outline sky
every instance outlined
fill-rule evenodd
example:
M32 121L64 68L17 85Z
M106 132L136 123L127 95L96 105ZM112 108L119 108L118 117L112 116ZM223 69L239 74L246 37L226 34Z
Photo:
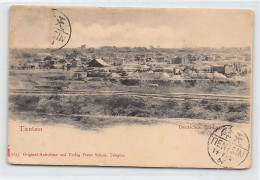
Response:
M81 45L85 44L87 48L91 47L112 46L144 47L157 46L168 48L205 47L239 47L252 46L252 34L253 16L251 11L245 10L228 10L206 9L172 9L124 8L109 8L65 7L54 7L67 16L71 23L72 31L70 40L65 47L70 48L80 47ZM50 40L51 22L53 22L53 17L51 11L51 7L19 6L13 6L10 11L10 47L15 48L46 48L50 47Z

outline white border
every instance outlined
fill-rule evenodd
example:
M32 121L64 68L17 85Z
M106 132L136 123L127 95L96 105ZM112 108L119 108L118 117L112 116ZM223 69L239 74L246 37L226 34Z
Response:
M0 60L0 77L1 81L0 88L0 98L1 96L0 107L1 122L0 129L0 179L75 179L73 178L82 179L133 179L168 179L172 178L179 179L227 179L231 180L254 179L260 179L259 157L259 144L260 140L259 136L260 104L260 86L257 81L260 76L260 58L259 47L260 17L260 1L229 1L221 0L213 2L209 0L200 1L196 0L192 0L179 2L176 0L151 0L147 1L143 0L129 0L123 1L117 0L75 0L56 0L55 2L51 0L41 1L43 0L15 0L11 1L5 0L0 0ZM254 33L253 56L253 95L252 118L252 161L251 168L246 170L191 169L165 168L130 168L124 167L120 168L112 167L83 167L75 166L71 167L67 166L33 166L11 165L7 164L7 105L8 101L7 97L8 91L8 51L9 29L9 6L18 4L25 5L44 5L59 6L63 5L68 6L85 6L142 7L156 7L179 8L217 8L240 9L250 9L254 11Z

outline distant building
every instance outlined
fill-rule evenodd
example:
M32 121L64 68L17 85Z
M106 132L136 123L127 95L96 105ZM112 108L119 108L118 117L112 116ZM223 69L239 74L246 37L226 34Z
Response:
M166 59L162 56L156 56L155 59L156 62L164 62L165 60Z
M180 57L174 57L172 60L172 64L181 64L182 62L182 58Z
M59 55L55 55L53 58L54 60L58 60L63 59L63 56Z
M146 65L138 65L137 67L137 71L142 72L151 70L150 69L150 67Z
M69 64L71 68L75 68L79 66L80 62L80 61L74 58L75 59L70 59L68 60L68 64Z
M53 62L51 64L51 68L60 69L64 69L67 65L67 61L63 59L58 59L60 60L54 60L50 61Z
M110 65L108 64L104 61L101 59L94 59L88 63L88 66L91 67L106 67Z
M233 65L231 64L229 64L225 66L225 74L228 74L235 73L235 69Z
M182 73L182 71L180 69L176 68L174 68L173 71L174 75L181 75Z
M36 59L42 59L48 56L52 56L51 55L50 53L37 53L36 55Z
M60 69L65 69L65 65L63 64L55 64L51 66L51 68Z
M135 72L129 75L130 78L144 80L169 80L170 78L170 76L165 72L154 72L148 71L150 72Z
M187 57L183 57L182 60L182 64L185 65L192 63L191 62L189 58Z
M52 56L46 56L46 58L45 56L43 60L45 61L49 61L52 60Z
M110 79L115 80L119 79L121 76L118 74L113 72L113 74L112 72L109 76Z
M162 68L166 66L167 64L163 62L150 62L145 65L147 65L151 67L152 68Z
M212 55L203 55L202 61L215 61L216 60L216 56Z
M220 66L214 65L216 66L211 66L211 72L216 72L220 73L225 74L225 66L223 65L224 66Z
M39 63L35 62L30 62L32 63L27 63L26 65L27 69L38 69L39 67Z
M216 56L212 55L211 55L209 56L208 57L208 61L215 61L216 60Z
M125 61L125 58L115 58L114 61L113 65L118 66L123 66Z
M83 79L83 74L79 72L76 72L73 74L73 78L79 80Z
M133 72L137 71L139 64L137 63L127 63L126 65L125 63L122 69L123 71L128 72Z
M135 56L135 61L138 61L139 64L145 64L146 62L146 55L144 54L139 54Z
M155 60L151 57L147 57L146 60L146 62L154 62Z

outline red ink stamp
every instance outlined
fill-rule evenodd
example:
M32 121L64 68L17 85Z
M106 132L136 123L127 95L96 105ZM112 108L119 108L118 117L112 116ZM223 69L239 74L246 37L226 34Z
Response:
M8 145L8 157L10 157L10 145Z

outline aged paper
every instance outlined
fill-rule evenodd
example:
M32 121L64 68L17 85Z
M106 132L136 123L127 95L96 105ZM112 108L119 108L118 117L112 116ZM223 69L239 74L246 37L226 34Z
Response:
M8 162L12 164L69 165L108 166L167 167L202 168L229 168L242 169L250 167L251 155L251 103L253 12L249 10L201 9L187 9L75 7L11 6L10 11L9 93L8 132Z

